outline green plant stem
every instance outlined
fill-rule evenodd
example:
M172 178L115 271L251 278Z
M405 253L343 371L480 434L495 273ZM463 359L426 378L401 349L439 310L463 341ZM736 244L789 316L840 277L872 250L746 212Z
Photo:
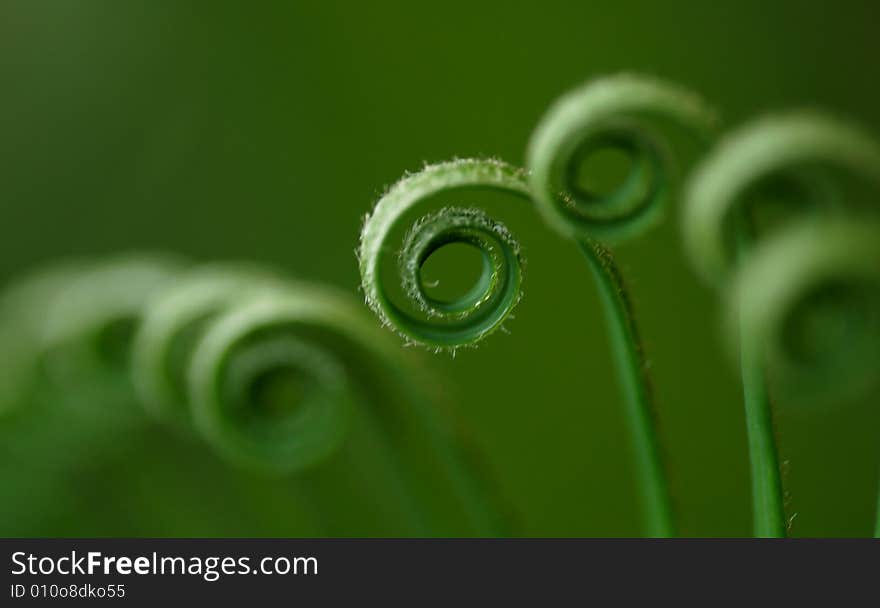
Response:
M578 245L585 257L595 277L604 311L607 318L611 348L620 385L623 392L627 422L630 431L638 486L641 496L643 524L647 536L660 538L673 536L674 532L669 491L660 451L652 409L650 385L646 374L644 356L634 317L621 275L610 253L602 247L587 241L579 241Z
M773 429L772 414L761 360L747 343L741 345L741 367L747 436L751 471L753 527L754 536L762 538L781 538L786 536L782 482L779 466L778 453Z
M740 322L740 363L751 477L752 497L753 536L761 538L784 538L786 534L782 481L779 465L778 450L774 433L771 405L766 382L764 359L761 355L761 346L744 332L744 323ZM739 263L743 262L755 233L755 227L744 217L736 232L737 256Z

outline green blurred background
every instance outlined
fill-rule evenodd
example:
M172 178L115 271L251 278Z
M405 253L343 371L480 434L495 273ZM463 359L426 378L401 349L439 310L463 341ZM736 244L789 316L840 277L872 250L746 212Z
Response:
M246 259L280 265L298 276L337 285L355 295L359 279L354 253L361 221L384 187L423 162L487 154L520 164L531 129L554 97L586 79L622 69L668 77L700 92L719 106L728 125L772 109L815 104L851 116L880 133L880 83L871 67L878 57L877 6L869 2L546 1L524 4L505 2L149 2L5 0L0 8L0 281L52 260L73 255L144 249L172 250L201 260ZM455 358L424 356L444 380L446 397L480 449L499 487L522 519L521 535L636 535L639 528L625 433L598 302L588 272L573 245L555 235L526 207L512 204L503 217L520 238L528 258L525 296L508 335L500 333ZM660 229L619 249L646 339L682 534L748 535L749 497L744 428L735 369L722 347L716 295L699 284L681 250L675 206ZM321 533L297 517L282 481L255 480L206 458L181 469L174 459L195 457L159 432L120 433L118 453L83 470L41 480L6 459L0 479L4 534L257 535ZM779 403L779 424L795 535L869 535L876 492L880 424L875 399L826 410ZM82 449L84 440L74 439L39 449ZM378 533L366 521L354 534Z

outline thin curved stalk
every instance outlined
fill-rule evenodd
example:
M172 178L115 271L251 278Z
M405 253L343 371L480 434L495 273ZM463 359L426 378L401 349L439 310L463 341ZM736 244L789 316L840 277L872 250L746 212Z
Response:
M786 528L783 501L783 489L776 440L773 427L771 404L767 390L762 362L754 351L744 343L741 349L740 358L746 426L751 474L752 498L753 533L755 537L766 538L781 538L786 536Z
M783 482L779 465L780 459L773 424L772 407L766 381L766 374L760 349L747 333L743 319L739 318L737 322L739 329L739 358L750 468L753 536L760 538L784 538L786 534ZM755 230L744 219L739 224L737 239L740 260L745 257Z
M627 424L631 439L638 488L641 495L642 518L645 532L648 536L661 538L674 536L674 528L669 490L656 431L650 386L642 346L635 319L622 277L610 253L602 247L588 241L578 241L578 246L586 259L595 278L609 330L609 339L619 383L624 399Z

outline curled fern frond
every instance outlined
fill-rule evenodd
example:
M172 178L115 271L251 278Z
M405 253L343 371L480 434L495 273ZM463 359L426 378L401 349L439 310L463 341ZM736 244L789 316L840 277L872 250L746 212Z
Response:
M285 473L299 472L322 461L337 450L346 433L349 407L356 398L332 349L321 348L278 328L273 317L246 318L254 335L242 343L233 340L213 350L206 363L204 352L208 338L225 317L249 308L252 302L283 293L289 302L320 300L320 306L340 306L341 295L325 293L320 299L315 288L299 286L265 270L238 265L202 267L182 274L173 284L156 292L149 302L134 341L132 372L141 397L149 409L167 418L192 422L221 453L238 463L261 470ZM340 324L336 330L344 335L346 325ZM217 384L206 381L210 376Z
M691 260L705 281L716 284L725 282L736 266L742 239L754 239L752 218L758 210L756 206L767 203L792 207L796 217L817 212L824 214L851 207L855 201L843 200L842 182L852 180L871 183L875 189L880 183L880 146L861 129L842 120L816 111L797 111L754 121L726 137L696 168L688 185L683 220L684 241Z
M183 271L176 280L156 291L146 304L132 347L132 374L138 392L146 407L157 416L176 423L191 422L191 413L185 406L188 401L186 372L194 350L207 326L222 313L254 295L256 291L285 285L282 277L263 268L243 265L221 264L201 266Z
M500 161L484 159L464 159L430 165L419 172L405 177L391 187L379 200L363 226L358 253L363 290L368 304L386 326L394 330L407 340L441 350L477 343L502 325L521 297L522 261L519 245L504 225L490 218L481 210L448 207L424 216L412 224L401 248L389 242L394 229L403 222L405 214L433 195L464 189L485 189L505 192L528 198L529 192L523 171ZM482 273L475 286L461 297L448 301L432 298L425 289L419 272L426 260L438 249L452 243L465 243L476 247L482 255ZM404 309L389 296L381 264L384 254L400 249L398 264L402 288L419 315Z
M880 379L880 251L880 219L841 218L797 224L773 239L759 245L733 281L727 322L731 328L741 328L731 334L765 356L776 386L797 401L839 400L862 395Z
M196 425L217 448L235 459L287 472L302 469L324 459L338 447L345 434L351 407L362 400L369 387L357 386L354 365L367 366L366 360L351 360L354 354L365 357L387 355L374 349L357 311L332 291L306 287L286 290L270 289L257 294L216 318L193 351L188 386Z
M673 126L702 141L708 141L715 129L717 118L715 111L697 95L672 83L645 76L624 74L595 80L565 95L552 106L533 133L527 155L531 188L539 210L548 222L563 234L581 240L590 238L602 241L620 240L637 234L658 218L676 183L669 147L659 128L663 124ZM599 153L610 150L622 153L629 162L628 174L616 188L604 193L583 183L580 177L582 164Z

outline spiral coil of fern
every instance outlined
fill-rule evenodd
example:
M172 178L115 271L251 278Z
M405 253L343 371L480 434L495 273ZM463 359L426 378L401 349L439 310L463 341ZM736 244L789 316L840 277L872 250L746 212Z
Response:
M46 318L31 316L29 358L60 395L77 395L77 407L88 404L91 414L118 407L122 399L139 401L160 418L192 429L226 459L242 467L269 473L302 475L330 460L345 483L381 496L370 509L415 534L494 533L495 516L483 499L478 481L462 473L454 437L443 434L445 422L433 414L399 354L344 295L329 288L291 281L278 274L245 265L220 265L186 268L178 261L155 256L132 256L47 275L62 277L52 283L56 291L52 303L32 302L47 308ZM419 451L408 450L387 428L404 428L407 423L432 439ZM455 514L441 513L418 486L428 483L447 489ZM47 291L30 286L14 290L17 302ZM439 464L419 469L404 460L413 455ZM424 472L432 476L429 483L419 478ZM353 432L353 419L364 429Z
M380 263L383 251L393 250L389 238L397 224L404 224L406 214L430 197L466 188L497 190L534 202L542 216L563 235L576 240L595 276L610 327L612 350L627 405L626 411L633 438L646 534L653 536L671 536L673 527L669 499L650 407L650 394L641 346L629 298L611 252L595 240L622 239L640 232L656 218L672 187L670 163L661 137L645 124L658 116L702 137L712 132L716 115L699 98L669 83L637 75L621 75L596 80L562 98L547 114L534 133L527 152L527 172L496 160L466 159L427 166L418 173L405 176L381 197L363 227L358 254L365 300L383 322L408 340L442 351L475 344L501 326L519 300L523 263L518 245L504 225L487 217L482 210L447 207L415 221L401 248L398 263L403 291L422 316L418 318L393 302L386 289ZM432 300L426 293L419 273L425 262L439 247L458 242L475 246L483 254L483 274L471 290L452 302ZM619 188L604 196L577 185L573 180L585 158L607 147L623 151L632 162L630 172Z
M638 235L662 217L663 208L674 193L676 180L672 157L661 127L671 127L704 142L710 142L718 121L715 111L699 96L674 84L646 76L622 74L593 81L561 97L547 112L533 133L527 154L531 188L540 211L547 221L562 233L580 241L595 240L606 242L620 241ZM623 153L630 163L628 173L617 187L604 194L581 184L578 178L580 166L593 155L608 149Z
M237 461L282 473L297 473L321 461L337 449L344 435L352 399L338 362L322 350L294 336L281 339L272 333L249 345L228 344L199 366L201 382L196 381L196 363L210 334L230 311L243 309L252 299L264 299L287 290L306 298L317 297L261 269L238 267L202 267L185 273L172 285L157 291L147 306L132 348L132 369L134 381L146 406L164 418L188 418L215 447ZM286 414L278 405L260 403L268 411L258 412L260 384L280 383L276 390L284 390L283 381L307 386L295 409ZM211 369L222 378L215 392L205 389L205 376ZM271 321L264 318L256 327L260 329Z
M385 291L381 258L393 229L403 221L406 213L427 199L438 194L467 188L497 190L528 198L529 192L523 171L500 161L492 160L464 159L427 166L420 172L406 176L390 188L380 199L364 223L358 256L366 301L384 325L399 333L404 339L441 350L473 344L489 335L503 324L521 297L522 261L519 245L504 225L493 220L480 210L449 207L422 217L412 225L399 256L399 269L406 294L426 318L419 318L395 304ZM420 276L420 270L425 261L441 247L456 242L471 244L481 252L482 274L472 289L461 297L443 302L427 294Z
M739 348L752 476L754 532L756 536L785 536L786 530L778 452L773 431L768 381L780 392L801 401L845 397L847 392L858 393L877 378L876 362L880 351L878 283L880 277L879 236L875 200L860 201L860 193L873 192L866 199L873 199L880 181L880 147L861 130L841 120L816 112L795 112L754 121L731 134L697 168L689 185L683 224L685 244L700 275L713 284L727 287L726 305L730 338ZM761 211L770 205L785 213L770 226L762 226Z

